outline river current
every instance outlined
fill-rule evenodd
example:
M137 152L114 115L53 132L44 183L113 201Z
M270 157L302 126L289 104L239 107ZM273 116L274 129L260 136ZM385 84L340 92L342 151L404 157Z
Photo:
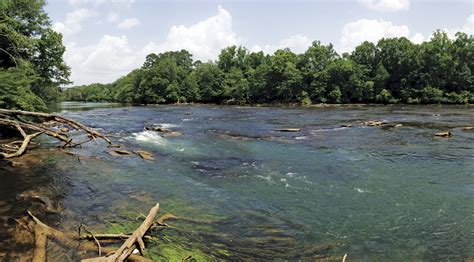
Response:
M155 160L149 161L136 157L116 157L109 154L105 143L90 143L74 152L100 158L78 161L76 157L55 152L55 141L45 138L41 140L43 147L30 151L41 157L13 167L0 163L0 216L18 217L33 204L17 199L23 191L34 190L50 196L62 209L62 213L43 216L46 221L59 228L72 228L82 223L96 230L127 231L125 223L148 211L156 202L160 202L160 214L169 212L183 219L169 223L175 227L162 232L158 244L150 246L150 253L163 260L179 260L190 255L201 261L217 259L312 260L318 257L336 259L346 254L349 261L461 261L474 255L474 130L462 130L463 126L474 126L474 106L351 106L320 108L249 107L198 105L126 107L111 104L63 103L59 108L60 113L113 136L113 140L131 150L142 149L154 153ZM16 249L0 226L0 253ZM180 133L180 136L166 136L159 132L143 130L149 125L158 125ZM386 121L386 126L368 126L363 123L370 120ZM435 132L449 131L453 134L450 138L434 137ZM280 128L299 128L300 132L279 132Z

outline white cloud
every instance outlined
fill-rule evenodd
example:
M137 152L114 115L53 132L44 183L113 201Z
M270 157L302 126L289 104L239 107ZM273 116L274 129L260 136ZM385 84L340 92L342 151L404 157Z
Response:
M359 3L368 8L372 10L384 12L394 12L402 10L408 10L410 5L410 1L408 0L359 0Z
M393 25L391 22L382 20L374 20L362 19L357 21L348 23L343 27L342 36L340 40L340 46L339 51L343 52L347 52L353 50L356 46L365 41L376 42L382 38L397 37L408 37L410 32L409 33L409 28L405 25Z
M311 44L312 42L308 37L303 35L297 34L281 40L278 44L274 45L266 45L262 47L258 45L253 46L250 50L254 52L262 51L269 54L274 53L276 50L281 49L288 48L294 52L297 53L302 53L306 51Z
M82 28L81 23L86 19L95 15L96 14L92 11L87 9L81 8L83 9L78 9L71 12L67 13L66 18L64 22L57 22L53 24L53 29L61 33L65 36L69 36L78 33Z
M466 20L463 26L459 28L444 29L448 34L450 38L454 39L457 32L463 32L469 35L474 35L474 14L471 14Z
M413 37L409 38L411 39L409 40L415 44L420 44L427 40L422 34L418 33L416 33Z
M195 59L207 60L216 58L219 54L220 50L228 46L238 44L238 40L236 35L232 29L232 18L229 12L219 6L217 15L206 19L190 26L180 25L176 25L171 27L166 38L165 42L160 44L150 43L145 49L149 51L159 52L186 49L192 53Z
M99 82L106 83L111 82L128 73L142 64L146 55L152 52L157 53L167 51L185 49L193 53L195 59L207 60L216 58L222 48L239 43L238 42L236 35L232 30L232 17L224 8L218 7L218 14L214 16L187 27L183 25L175 26L171 27L166 39L163 43L157 44L150 42L141 49L131 48L127 36L117 36L105 35L100 39L98 43L81 47L74 42L66 42L65 62L72 68L72 73L71 80L77 85ZM122 25L123 28L137 23L133 21L126 26ZM115 16L109 14L112 20Z
M72 69L72 73L71 80L74 81L74 85L88 84L94 82L109 83L128 73L141 65L145 56L141 51L137 52L130 47L128 40L126 36L116 36L104 35L97 44L83 47L79 47L73 42L66 43L65 61Z
M130 29L139 25L140 23L140 21L136 18L127 18L118 24L118 28L121 29L125 30Z

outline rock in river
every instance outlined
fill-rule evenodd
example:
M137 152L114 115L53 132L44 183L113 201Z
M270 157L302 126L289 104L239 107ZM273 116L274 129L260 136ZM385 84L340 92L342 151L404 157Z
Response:
M146 130L160 132L166 133L168 132L172 132L171 130L160 126L146 126L144 129Z
M386 124L384 121L380 121L374 120L372 121L368 121L364 122L365 125L370 126L380 126Z
M450 137L452 135L451 132L447 131L443 132L441 132L435 133L435 136L440 137Z
M133 152L142 158L146 160L154 160L154 158L153 153L147 151L141 150L137 150Z
M278 129L274 129L274 131L283 132L298 132L302 129L298 128L280 128Z

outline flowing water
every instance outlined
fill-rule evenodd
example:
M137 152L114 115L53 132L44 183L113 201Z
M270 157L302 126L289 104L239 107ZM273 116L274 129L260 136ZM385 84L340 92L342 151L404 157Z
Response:
M351 261L461 261L474 255L474 131L461 128L474 125L474 107L464 106L348 106L336 108L227 107L196 105L131 107L103 104L63 103L61 114L76 119L103 132L116 135L115 142L124 144L128 150L143 149L155 153L155 161L146 161L136 157L115 157L108 154L106 145L90 143L75 152L101 159L79 160L75 157L62 154L53 149L55 142L48 139L41 140L43 145L15 166L0 163L0 217L17 217L34 204L18 200L19 193L32 190L48 195L63 209L60 214L44 215L44 220L59 228L72 229L82 223L97 231L120 232L133 230L136 224L127 224L141 213L145 213L157 202L161 204L160 214L170 212L183 219L169 223L176 227L162 231L158 243L150 246L150 254L160 260L179 260L190 255L201 261L217 259L266 259L313 260L321 256L339 260L345 253ZM144 126L158 124L183 134L176 137L167 137L152 131L144 131ZM0 226L0 253L18 249L9 239L5 229ZM379 127L370 127L361 123L368 120L383 120L390 124ZM450 130L454 136L447 138L434 137L433 133ZM300 132L277 132L275 128L301 128ZM399 122L403 127L392 127ZM340 127L350 123L353 127Z

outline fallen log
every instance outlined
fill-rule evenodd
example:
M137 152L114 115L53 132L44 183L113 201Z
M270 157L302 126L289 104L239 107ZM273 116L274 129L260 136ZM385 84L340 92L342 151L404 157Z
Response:
M63 246L70 249L76 249L90 252L99 250L99 257L86 259L81 260L86 262L109 261L125 261L150 262L151 260L142 256L145 246L143 239L152 238L145 235L149 229L155 224L155 218L159 208L158 202L150 211L143 223L131 234L94 234L89 231L89 233L78 238L64 233L45 224L28 210L27 213L33 222L33 225L29 227L31 231L34 231L35 243L32 262L42 262L46 261L46 249L48 238L54 239ZM98 239L110 239L108 238L127 239L121 247L117 250L107 247L101 247ZM164 223L164 220L175 218L171 214L166 214L158 219L158 223ZM94 243L89 242L81 243L77 241L81 239L94 240ZM132 254L136 246L140 251L141 255ZM102 254L108 254L104 256L100 256Z
M0 114L10 116L25 116L36 117L41 118L45 120L44 122L49 121L53 121L71 126L74 129L79 130L83 130L90 134L90 135L94 137L98 137L110 144L112 143L106 136L88 127L77 121L54 114L35 112L24 111L20 110L16 110L0 109Z
M114 145L106 136L91 128L84 125L78 121L54 114L16 110L0 109L0 126L18 131L19 134L23 137L23 141L15 141L14 144L6 144L0 145L0 158L4 158L7 159L21 156L26 152L29 145L33 139L43 134L54 138L63 143L62 148L69 147L76 147L93 140L100 138L110 145ZM72 129L85 132L89 137L89 139L81 142L75 142L64 133ZM21 143L20 147L15 145ZM23 118L29 118L26 120Z
M125 261L132 253L137 246L142 255L145 247L144 245L143 238L146 233L153 224L156 216L159 209L159 203L157 203L150 211L143 223L138 227L119 249L109 256L104 257L100 257L89 259L81 260L87 262L97 262L106 261L110 262L114 261Z

